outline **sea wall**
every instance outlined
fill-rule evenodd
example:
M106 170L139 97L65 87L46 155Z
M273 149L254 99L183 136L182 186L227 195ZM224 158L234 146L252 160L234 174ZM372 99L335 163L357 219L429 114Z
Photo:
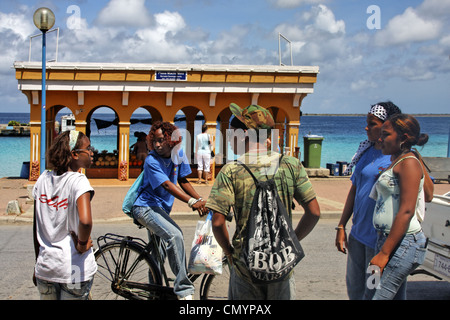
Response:
M0 136L30 136L30 127L28 126L9 126L6 124L0 124Z

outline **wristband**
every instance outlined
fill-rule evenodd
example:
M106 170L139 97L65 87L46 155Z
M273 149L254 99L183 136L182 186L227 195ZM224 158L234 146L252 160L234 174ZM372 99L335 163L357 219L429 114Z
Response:
M78 244L82 246L88 245L87 244L89 240L83 241L82 241L78 239Z
M190 198L188 201L188 205L191 209L193 205L199 201L204 200L201 197L197 199L193 198Z
M339 226L335 227L335 230L340 230L341 229L345 230L346 229L342 226Z
M192 207L197 201L195 198L190 198L188 201L188 205L191 209Z

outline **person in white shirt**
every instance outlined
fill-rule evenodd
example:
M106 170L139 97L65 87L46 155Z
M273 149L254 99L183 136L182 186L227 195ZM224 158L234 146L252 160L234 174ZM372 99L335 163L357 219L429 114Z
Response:
M210 137L208 133L206 133L207 129L206 124L202 124L202 133L196 136L196 151L198 167L197 169L198 175L198 179L197 184L202 184L202 176L204 171L205 180L204 183L207 184L208 182L208 177L210 172L211 150L211 141Z
M59 299L63 300L76 299L88 299L90 291L97 268L92 248L92 241L90 236L92 228L91 202L94 192L86 176L78 171L82 168L87 168L93 163L93 156L89 138L81 132L73 130L60 133L46 154L51 170L45 170L38 179L33 189L34 201L34 219L33 232L36 260L33 279L38 288L41 299Z

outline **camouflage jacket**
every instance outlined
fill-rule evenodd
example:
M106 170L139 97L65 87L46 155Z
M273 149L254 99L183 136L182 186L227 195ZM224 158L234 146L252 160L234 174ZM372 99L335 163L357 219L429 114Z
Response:
M243 166L237 162L230 162L225 165L218 174L215 181L206 205L209 209L227 216L233 208L236 225L236 231L233 237L232 243L234 250L233 258L241 274L246 273L239 262L239 258L241 249L241 245L245 240L247 233L246 227L256 187L253 179ZM294 197L298 203L306 203L314 199L316 196L311 183L304 168L299 160L293 157L283 156L280 167L278 168L280 153L270 152L268 154L260 155L253 153L248 153L240 157L238 160L246 164L250 169L258 180L264 181L273 177L274 172L276 172L274 177L279 195L287 210L292 219L292 205Z

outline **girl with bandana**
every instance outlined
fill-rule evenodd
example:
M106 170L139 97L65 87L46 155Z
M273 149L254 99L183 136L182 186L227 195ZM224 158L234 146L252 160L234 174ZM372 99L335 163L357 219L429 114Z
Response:
M88 137L79 131L71 130L62 133L57 137L47 153L47 157L51 170L45 170L38 179L33 189L34 203L34 219L33 232L36 258L36 262L33 279L39 290L41 299L52 300L87 300L97 267L92 249L91 231L92 226L91 202L94 192L86 176L78 171L82 168L89 168L93 161L93 154Z
M379 140L383 123L392 115L402 112L393 102L381 102L372 106L367 115L367 123L366 130L368 139L362 142L353 158L348 170L355 169L351 177L352 185L349 191L342 215L338 225L336 237L336 246L339 251L346 254L348 249L346 281L347 285L347 292L350 300L371 299L375 291L370 289L366 286L367 279L370 275L366 273L368 264L375 254L376 241L377 235L372 223L375 201L369 198L370 192L380 173L391 164L390 156L382 154ZM345 226L353 214L351 233L347 236Z

